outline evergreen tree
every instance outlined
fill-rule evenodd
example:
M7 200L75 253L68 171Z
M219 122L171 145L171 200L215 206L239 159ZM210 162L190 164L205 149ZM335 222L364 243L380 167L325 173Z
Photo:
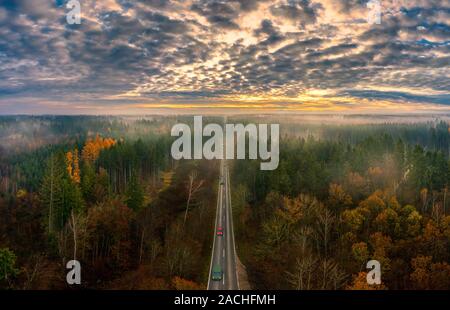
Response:
M0 284L5 281L7 281L8 282L11 278L16 276L19 272L19 271L16 267L15 269L16 258L15 254L7 248L2 248L4 249L0 249Z
M66 223L72 209L77 212L81 211L84 204L81 191L79 185L73 181L66 170L64 156L59 155L51 155L47 167L45 176L44 176L40 191L40 198L46 213L45 221L45 225L49 234L51 234L62 229Z
M94 170L91 164L87 162L83 164L82 169L81 186L82 192L84 199L88 202L94 203L96 201L96 197L94 197L94 188L96 180L96 175Z
M143 207L144 201L144 191L141 184L140 183L136 174L137 173L133 173L129 183L128 184L126 192L126 203L129 208L135 211L137 211Z
M49 234L53 233L55 228L55 221L58 217L58 213L63 209L64 203L64 191L63 186L64 166L64 162L61 158L61 156L52 155L48 161L46 170L40 190L40 198L44 208L46 216L44 225L45 225Z

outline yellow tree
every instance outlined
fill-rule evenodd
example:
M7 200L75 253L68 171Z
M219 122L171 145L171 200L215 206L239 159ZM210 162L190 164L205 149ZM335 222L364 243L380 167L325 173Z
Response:
M299 221L302 216L302 209L303 205L301 197L299 197L292 199L285 197L283 197L283 209L277 210L278 212L277 213L289 223L294 224Z
M69 176L72 177L73 173L73 155L72 151L70 151L66 153L66 157L67 171Z
M117 143L114 139L110 138L103 138L98 135L97 134L94 140L91 139L87 141L83 148L82 153L82 159L87 162L91 163L98 159L100 152L104 149L108 149L115 145Z
M335 210L340 209L344 209L352 205L352 199L350 195L345 192L342 186L338 184L332 183L329 188L329 206Z
M76 183L80 183L80 173L79 160L78 149L75 149L75 150L67 152L66 155L66 162L67 170L68 174L72 181Z
M79 158L79 154L78 149L76 149L74 150L73 161L73 174L72 179L75 183L79 184L81 179L80 178L80 173Z

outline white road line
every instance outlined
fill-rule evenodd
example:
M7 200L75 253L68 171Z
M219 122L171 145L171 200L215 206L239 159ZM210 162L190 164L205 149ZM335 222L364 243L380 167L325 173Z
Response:
M229 170L227 166L226 172L225 172L227 176L226 180L227 182L227 189L228 207L230 211L231 228L231 232L233 240L233 247L235 262L235 270L237 286L237 289L240 290L239 280L237 266L237 256L235 239L234 232L234 227L232 211L230 184L231 182L229 176Z
M215 222L214 230L213 235L213 245L211 259L210 268L208 278L208 284L207 288L209 291L210 287L210 283L211 279L212 269L214 258L215 242L216 238L217 224L217 214L219 210L219 204L220 200L219 198L221 194L221 187L219 182L218 193L217 197L218 197L216 209L216 215L214 220Z

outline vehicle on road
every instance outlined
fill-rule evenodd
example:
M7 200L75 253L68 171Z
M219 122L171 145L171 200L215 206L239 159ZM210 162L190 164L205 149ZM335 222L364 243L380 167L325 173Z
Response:
M217 230L217 236L223 236L224 235L223 228L222 227L218 227Z
M223 277L223 272L221 266L217 265L216 264L213 268L212 275L212 280L215 281L221 281Z

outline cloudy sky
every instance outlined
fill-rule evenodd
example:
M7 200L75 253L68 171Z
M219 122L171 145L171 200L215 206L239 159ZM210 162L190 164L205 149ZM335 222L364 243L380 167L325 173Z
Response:
M32 113L85 114L151 113L155 111L220 110L232 111L315 112L450 112L450 0L381 0L381 24L367 22L371 12L364 0L81 0L81 25L69 25L66 20L68 0L0 0L0 114Z

